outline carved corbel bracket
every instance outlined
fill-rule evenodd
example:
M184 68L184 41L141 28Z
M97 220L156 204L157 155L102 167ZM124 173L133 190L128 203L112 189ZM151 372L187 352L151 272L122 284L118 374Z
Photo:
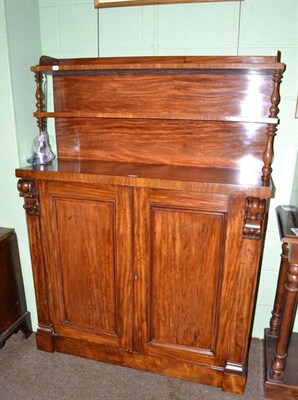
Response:
M20 197L24 197L24 203L23 207L25 210L27 214L39 216L40 214L39 204L38 189L36 180L30 179L20 179L18 182L17 186L19 191L19 195Z
M266 209L266 200L253 197L246 197L245 209L243 230L242 234L243 238L255 239L257 240L261 239Z

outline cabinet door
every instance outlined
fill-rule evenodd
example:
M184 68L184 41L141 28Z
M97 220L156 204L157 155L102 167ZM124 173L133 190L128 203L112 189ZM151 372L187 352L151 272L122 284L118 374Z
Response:
M136 209L134 224L135 240L135 303L139 310L135 317L135 350L156 356L169 357L188 362L224 366L228 352L229 334L233 321L237 267L241 240L242 214L239 210L243 203L220 194L187 193L163 190L145 189L137 189L134 202Z
M44 240L43 246L46 262L46 270L51 319L56 334L125 349L131 349L132 287L131 254L131 193L129 189L112 186L101 186L55 182L41 182L41 210L42 232Z

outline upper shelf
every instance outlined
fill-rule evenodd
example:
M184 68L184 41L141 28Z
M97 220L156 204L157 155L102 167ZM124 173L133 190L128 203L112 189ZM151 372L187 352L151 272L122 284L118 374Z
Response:
M166 56L58 59L46 56L41 57L39 65L33 67L36 83L36 116L40 132L46 128L46 117L56 118L55 126L58 157L67 159L100 160L123 162L137 162L215 168L241 168L245 165L250 170L259 171L264 186L269 184L273 151L273 140L279 120L279 87L285 67L278 56ZM46 110L43 90L44 74L53 74L53 93L54 97L53 110Z
M74 111L70 112L34 112L33 116L37 118L104 118L123 119L121 118L130 119L136 119L177 120L204 121L232 122L266 124L279 124L279 118L271 117L261 117L237 116L205 115L195 114L189 115L176 113L171 115L170 113L155 115L157 114L151 114L140 112L135 112L125 113L121 112L117 113L81 111Z
M57 59L46 56L41 56L39 65L31 67L31 70L35 72L41 72L53 74L59 74L70 71L77 72L84 71L85 73L88 71L98 72L109 71L150 70L154 71L171 70L186 70L201 71L236 70L250 72L259 71L259 73L271 73L275 70L284 71L285 65L279 61L279 54L276 56L167 56L133 57L80 58L72 59Z

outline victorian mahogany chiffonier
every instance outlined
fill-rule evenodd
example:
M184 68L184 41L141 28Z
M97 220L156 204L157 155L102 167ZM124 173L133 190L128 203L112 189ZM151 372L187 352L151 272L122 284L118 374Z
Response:
M271 171L274 138L278 122L279 87L284 67L278 56L152 57L59 59L43 56L32 70L35 74L37 109L34 113L41 133L45 131L48 118L54 118L58 159L47 165L36 165L17 169L18 188L26 209L39 321L36 338L38 348L50 352L57 351L163 374L219 387L226 391L242 394L246 384L248 351L269 199L273 194ZM46 110L44 96L44 77L52 75L54 110Z

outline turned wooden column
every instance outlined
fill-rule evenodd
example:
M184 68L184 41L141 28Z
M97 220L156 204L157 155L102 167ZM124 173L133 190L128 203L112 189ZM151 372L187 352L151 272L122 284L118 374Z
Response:
M291 245L291 257L289 260L289 266L286 280L284 298L284 303L279 332L274 353L274 357L271 365L272 375L279 377L285 369L287 354L287 350L292 330L297 302L298 284L298 244Z
M298 227L298 208L289 206L286 207L280 206L276 209L281 242L282 240L282 249L280 269L274 305L270 322L270 329L265 329L265 350L266 362L265 367L266 371L265 378L265 396L269 398L291 400L297 399L298 391L298 377L297 373L298 359L298 333L292 333L293 326L296 312L298 295L298 237L293 230Z
M280 267L278 280L276 293L272 315L270 322L270 334L274 335L278 335L279 330L280 326L280 322L282 311L284 299L287 274L288 266L288 246L287 242L282 244L282 249Z

